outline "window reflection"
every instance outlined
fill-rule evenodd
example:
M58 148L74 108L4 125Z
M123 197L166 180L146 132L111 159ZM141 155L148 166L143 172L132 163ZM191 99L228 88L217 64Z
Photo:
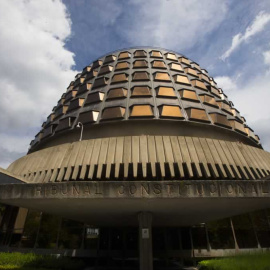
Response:
M242 215L234 217L232 219L233 224L236 237L239 248L254 248L258 247L258 245L254 231L251 221L248 214L244 214L246 215Z
M138 239L138 229L136 228L127 228L126 231L126 248L129 250L133 250L137 251L138 249L138 241L139 237Z
M207 249L207 240L205 224L200 224L193 227L192 228L192 232L193 248L196 249Z
M110 233L110 229L108 228L101 228L100 231L100 247L98 247L102 250L106 250L109 249L109 245Z
M183 250L190 250L192 246L191 241L190 232L190 228L186 227L182 227L180 231L181 232L181 236L182 246Z
M153 228L152 231L153 247L153 251L165 250L166 249L165 242L165 238L164 229L162 228Z
M61 219L59 217L43 213L42 215L39 233L37 244L37 247L42 248L56 248L58 232Z
M255 230L261 247L269 247L270 245L270 231L269 224L267 218L265 209L260 211L254 212L251 215Z
M4 245L9 245L12 236L12 232L16 218L18 211L18 207L8 206L2 206L1 209L2 214L2 218L0 234L0 244L6 246Z
M87 249L92 249L96 250L98 247L98 243L100 231L99 228L86 227L85 229L84 244L84 248Z
M234 242L232 231L229 219L224 219L222 220L214 221L207 223L207 227L209 238L210 245L212 249L231 249L235 247Z
M29 211L26 220L23 235L21 241L21 246L27 248L33 248L35 244L40 222L41 216L41 212L30 210Z
M16 218L15 224L14 224L12 236L10 242L10 246L17 247L19 247L22 235L25 222L28 211L28 209L24 208L19 208Z
M123 232L122 228L113 228L111 232L111 240L112 246L111 246L113 250L121 250L123 247Z
M168 249L171 250L179 250L180 248L179 231L179 229L177 228L169 228L167 229L167 233Z
M84 228L83 223L71 220L63 219L62 222L59 239L59 248L62 249L77 249L81 247L83 235Z

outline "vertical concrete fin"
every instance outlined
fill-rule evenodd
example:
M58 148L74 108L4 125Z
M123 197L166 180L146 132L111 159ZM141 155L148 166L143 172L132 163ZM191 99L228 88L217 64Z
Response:
M116 138L113 137L109 139L109 143L107 156L106 163L106 174L105 176L108 180L110 177L112 165L113 164L115 163L115 159L116 147Z
M169 136L163 136L163 140L165 152L165 155L166 161L169 165L170 173L172 178L176 177L175 176L174 165L174 158L172 148L171 141Z
M159 162L161 171L161 175L164 179L165 175L165 159L164 148L163 143L162 136L155 136L155 142L157 157L157 162Z
M115 178L119 178L120 169L120 165L123 161L124 144L124 137L117 137L116 147L115 160Z
M173 153L174 157L174 161L177 165L179 170L180 176L180 177L184 177L183 162L183 160L179 145L178 141L176 136L170 136L170 137L172 148Z
M87 166L89 166L93 150L94 146L95 140L91 139L93 140L88 140L87 143L85 154L83 158L81 170L79 177L80 181L81 180L85 179L87 170Z
M183 161L187 168L188 173L188 177L194 177L194 176L191 164L191 160L187 145L184 137L180 136L178 136L178 140L181 152L183 159Z
M139 137L140 145L140 162L142 163L142 167L143 177L145 178L147 175L147 169L148 157L148 153L147 148L148 150L147 140L147 136L143 135Z
M157 157L155 144L155 140L154 136L147 136L148 148L148 153L149 161L151 166L152 176L155 177L156 177L156 167Z
M98 162L97 177L97 179L100 179L102 174L103 165L105 165L107 156L109 140L109 138L103 138L102 141Z
M136 179L137 178L138 172L138 164L140 160L139 161L140 155L140 149L139 136L132 136L132 141L131 148L132 156L131 154L132 159L133 171L133 175Z
M95 143L91 157L90 164L89 163L90 167L89 168L88 179L92 179L94 175L95 167L97 164L100 153L100 151L102 139L97 139L96 138Z

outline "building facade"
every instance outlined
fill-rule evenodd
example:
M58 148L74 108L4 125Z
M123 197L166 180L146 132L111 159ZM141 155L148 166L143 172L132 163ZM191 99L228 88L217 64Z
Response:
M98 268L113 266L138 269L179 268L203 257L223 256L244 250L270 248L269 196L270 154L263 149L257 136L207 71L191 60L175 52L157 48L133 48L114 52L101 57L83 70L67 88L30 145L28 154L12 163L7 170L0 170L0 199L3 204L0 232L2 250L20 250L89 258L89 263Z

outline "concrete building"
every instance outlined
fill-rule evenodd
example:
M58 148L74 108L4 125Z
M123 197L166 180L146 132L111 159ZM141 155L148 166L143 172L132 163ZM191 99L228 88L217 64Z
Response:
M243 117L205 69L184 56L168 50L156 48L132 48L111 53L102 57L83 69L70 84L30 145L28 154L12 163L7 170L0 169L0 195L1 209L0 244L3 251L31 251L44 254L61 254L67 256L88 257L90 265L100 268L117 267L123 269L180 269L182 265L189 265L199 258L222 256L246 250L268 249L270 245L270 189L269 185L270 165L270 153L263 150L259 138L247 124Z

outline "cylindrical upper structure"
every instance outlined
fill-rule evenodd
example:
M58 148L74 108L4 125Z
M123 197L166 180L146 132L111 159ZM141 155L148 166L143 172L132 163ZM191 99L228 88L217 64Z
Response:
M269 154L261 149L259 138L247 124L233 104L204 69L194 62L182 55L171 51L157 48L133 48L114 52L102 57L83 69L70 84L47 119L31 144L29 154L10 165L9 170L23 176L31 182L74 180L143 178L206 178L257 179L270 175ZM82 142L78 141L82 131Z

